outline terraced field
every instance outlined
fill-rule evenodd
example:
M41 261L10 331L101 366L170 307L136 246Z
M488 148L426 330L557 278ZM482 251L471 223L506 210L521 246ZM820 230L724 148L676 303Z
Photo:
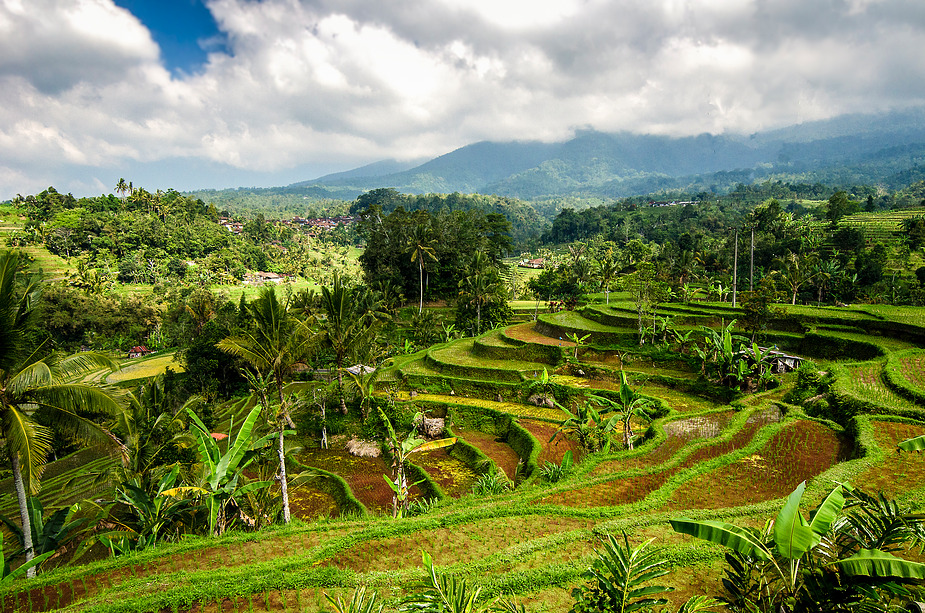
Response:
M391 609L421 578L421 551L428 551L442 570L464 577L481 587L485 598L514 593L531 612L566 612L571 606L570 588L581 581L601 535L625 530L634 544L650 537L666 549L676 571L662 580L678 589L670 596L674 608L693 593L720 594L722 550L697 545L670 530L667 520L682 514L702 519L722 517L744 525L757 525L779 508L783 497L805 479L808 499L818 501L835 483L847 481L896 496L914 508L925 508L925 455L895 452L897 442L925 432L925 403L915 394L925 386L925 352L905 330L868 337L851 321L891 321L860 308L844 321L854 332L831 329L793 338L796 345L827 356L816 367L834 377L824 403L803 407L784 400L798 380L793 374L782 377L780 386L763 392L732 395L700 377L698 368L682 358L639 352L617 304L583 312L559 313L396 359L380 379L388 384L379 391L399 408L424 410L447 418L459 445L411 458L422 471L413 498L433 497L426 512L399 520L390 519L391 493L382 476L391 470L383 458L355 458L344 450L345 437L332 437L331 450L319 450L305 438L298 465L340 474L357 505L345 515L345 497L310 482L293 488L293 510L304 520L258 532L234 532L216 538L191 537L132 554L48 571L29 583L0 588L1 611L317 611L329 608L322 594L347 595L358 585L376 589ZM614 446L609 453L584 453L576 441L554 435L567 413L545 401L547 395L572 410L586 393L615 394L621 367L634 387L662 409L652 424L636 423L637 433L644 434L633 451ZM52 492L82 464L109 460L77 456L53 463L45 482L49 505L71 499ZM518 483L513 492L476 496L470 488L487 466L497 467ZM724 305L671 306L685 326L707 325L731 314ZM569 450L580 463L564 480L548 483L538 470L547 462L558 463ZM597 335L575 361L572 344L557 337L570 333ZM215 411L221 424L253 405L243 399ZM793 310L813 326L834 315L803 310Z

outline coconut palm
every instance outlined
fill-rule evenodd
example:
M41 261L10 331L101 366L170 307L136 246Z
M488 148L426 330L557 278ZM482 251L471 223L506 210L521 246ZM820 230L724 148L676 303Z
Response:
M123 202L125 198L125 194L129 192L130 190L129 184L126 182L124 178L120 178L115 186L115 190L121 194Z
M290 311L288 301L279 301L274 286L264 289L258 298L245 307L255 325L253 330L241 336L225 338L216 345L220 350L245 360L254 372L247 373L248 380L264 410L266 420L271 420L269 394L275 395L276 413L273 417L278 434L278 450L284 521L288 524L290 517L285 462L284 438L286 426L295 427L290 416L290 395L285 392L285 384L290 380L293 367L307 358L316 349L317 337L305 322L295 317Z
M605 304L609 304L609 300L610 286L616 277L620 267L615 259L609 251L606 256L597 260L598 267L597 270L601 283L602 288L605 294Z
M798 292L804 285L813 281L817 274L813 270L813 263L812 259L791 252L790 254L782 258L776 260L778 269L770 273L781 278L791 291L792 299L791 304L795 306Z
M342 414L347 413L343 389L343 370L346 359L364 347L369 347L378 325L377 320L361 317L354 307L354 293L343 281L342 277L335 273L332 288L322 287L322 297L321 304L324 318L321 324L324 334L321 339L324 345L333 350L338 384L338 392Z
M417 261L419 266L420 282L420 293L419 314L423 308L423 290L424 284L423 280L424 262L424 257L427 256L433 261L437 261L437 257L435 251L436 240L432 238L431 234L426 226L422 224L418 224L412 228L410 236L408 240L408 251L411 255L411 262Z
M103 443L122 449L121 443L107 430L89 418L90 414L115 414L119 408L116 401L100 389L86 384L68 382L74 375L103 367L117 369L118 365L106 356L88 352L66 357L56 354L42 355L43 346L30 347L30 332L41 287L35 279L19 273L19 253L7 251L0 253L0 435L5 441L10 460L23 529L24 546L27 563L34 557L27 490L33 495L39 491L41 475L52 443L52 429L39 423L38 418L73 437L89 443ZM30 576L34 575L34 568L29 568Z
M482 306L488 302L498 291L497 274L491 269L488 257L482 252L475 252L470 267L471 274L460 280L461 296L470 303L475 303L477 318L475 336L481 335L481 320Z

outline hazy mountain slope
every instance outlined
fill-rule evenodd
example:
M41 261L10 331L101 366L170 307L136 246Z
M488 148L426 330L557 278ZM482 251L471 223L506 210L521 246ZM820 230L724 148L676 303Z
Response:
M391 186L404 193L478 192L530 199L568 195L619 197L662 190L699 188L716 191L728 190L737 182L768 178L833 184L874 183L889 185L918 163L925 162L925 112L921 108L884 115L852 115L748 136L707 134L682 138L624 133L610 134L583 130L564 143L515 142L509 143L481 142L461 148L410 169L382 175L385 165L374 165L352 171L297 184L341 192L360 191Z

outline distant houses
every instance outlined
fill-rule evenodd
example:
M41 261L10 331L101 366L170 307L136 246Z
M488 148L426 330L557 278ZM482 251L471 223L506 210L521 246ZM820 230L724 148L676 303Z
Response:
M331 231L335 229L339 226L348 226L356 222L358 218L354 216L338 216L334 217L330 217L310 219L295 217L286 222L288 225L301 227L306 230L309 235L317 235L323 232Z
M661 207L682 206L686 206L695 204L695 201L649 201L647 206L654 207Z
M348 226L356 222L358 218L354 216L341 216L309 219L296 216L291 219L281 222L287 225L304 229L310 235L316 236L321 233L330 231L340 226ZM232 233L237 235L243 232L245 224L227 217L219 217L218 223Z
M128 353L128 358L137 358L145 356L154 352L142 344L141 346L135 346L130 349Z
M528 259L522 260L518 262L518 266L521 267L535 269L541 269L545 268L545 258L537 258L535 259Z
M269 283L278 284L284 281L288 276L270 272L259 271L245 276L245 283L251 285L264 285Z

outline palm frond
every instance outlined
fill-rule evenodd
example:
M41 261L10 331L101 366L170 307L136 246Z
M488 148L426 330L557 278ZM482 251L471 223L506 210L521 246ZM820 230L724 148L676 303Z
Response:
M21 465L28 474L30 486L35 494L39 486L39 481L45 465L45 460L52 447L52 434L51 430L35 422L25 413L12 406L8 405L3 407L2 416L2 424L7 446L11 454L15 453L19 456Z
M62 358L54 363L53 367L56 377L65 379L79 374L83 374L106 367L112 371L121 370L119 362L104 354L93 352L82 352Z
M7 386L9 392L13 397L22 396L28 393L32 388L48 386L55 382L54 374L52 368L43 360L32 363L24 368L11 377Z

